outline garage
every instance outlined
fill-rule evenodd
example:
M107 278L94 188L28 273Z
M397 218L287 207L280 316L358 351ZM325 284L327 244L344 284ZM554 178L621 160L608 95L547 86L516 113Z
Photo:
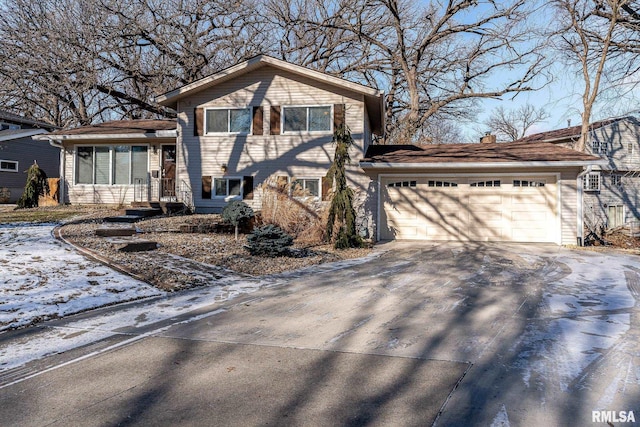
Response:
M361 168L377 186L375 205L368 208L375 213L376 235L377 240L411 240L544 243L579 244L583 239L582 177L592 166L603 164L603 159L550 143L495 142L471 144L373 145L368 147L364 157L359 163Z
M553 175L525 175L503 176L497 175L457 176L398 176L381 178L381 240L397 239L530 242L557 242L559 233L557 177Z

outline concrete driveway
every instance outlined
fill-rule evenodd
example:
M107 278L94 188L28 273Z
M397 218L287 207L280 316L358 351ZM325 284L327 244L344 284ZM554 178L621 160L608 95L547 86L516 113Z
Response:
M640 263L636 256L612 252L606 254L541 245L486 245L390 243L379 247L384 253L374 260L336 270L319 270L282 278L278 285L269 286L245 298L212 306L153 328L119 327L120 344L107 347L110 351L77 350L76 358L44 360L41 373L0 386L0 418L11 425L412 425L562 426L589 425L595 417L640 418L640 320L639 315ZM49 323L51 328L64 328L67 321Z

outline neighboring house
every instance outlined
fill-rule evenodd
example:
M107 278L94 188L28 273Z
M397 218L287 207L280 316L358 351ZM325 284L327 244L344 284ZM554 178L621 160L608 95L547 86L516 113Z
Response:
M396 239L535 241L574 244L581 235L578 175L585 168L600 159L551 144L465 144L422 146L390 146L373 144L384 130L383 94L377 90L266 56L259 56L158 97L158 102L177 111L177 120L120 121L58 132L45 136L63 147L63 175L65 182L65 201L73 203L127 203L137 200L177 200L194 206L197 212L219 212L229 201L241 199L260 210L263 186L272 176L277 184L286 183L304 192L305 200L327 201L330 191L325 177L334 155L333 133L336 127L346 123L355 139L347 172L349 185L355 190L359 233L377 240Z
M598 233L604 228L612 228L640 220L640 120L630 116L596 122L590 125L590 131L585 146L585 151L605 160L604 164L593 168L583 177L585 225L592 231ZM581 125L567 128L531 135L520 141L524 142L545 141L571 148L580 137Z
M56 127L48 124L32 120L4 111L0 110L0 203L15 203L23 193L27 177L25 171L36 161L49 177L54 178L59 176L60 150L52 146L46 141L34 140L34 136L46 133Z

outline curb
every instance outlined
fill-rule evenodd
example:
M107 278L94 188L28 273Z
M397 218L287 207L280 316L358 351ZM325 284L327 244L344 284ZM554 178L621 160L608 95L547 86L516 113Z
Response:
M159 288L145 277L141 276L122 266L113 263L110 259L106 258L91 250L73 243L65 238L62 232L62 228L66 224L62 224L55 227L52 232L53 237L62 242L70 246L83 255L91 259L109 267L121 273L143 282L162 292L170 293Z

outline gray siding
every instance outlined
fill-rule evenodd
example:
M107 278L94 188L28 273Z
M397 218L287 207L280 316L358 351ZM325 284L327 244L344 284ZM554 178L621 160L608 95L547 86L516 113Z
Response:
M0 188L8 188L11 193L9 202L14 203L22 194L26 180L26 170L32 165L35 160L50 178L59 178L60 150L52 146L47 141L37 141L29 137L0 142L0 160L18 161L18 172L6 172L0 171Z

